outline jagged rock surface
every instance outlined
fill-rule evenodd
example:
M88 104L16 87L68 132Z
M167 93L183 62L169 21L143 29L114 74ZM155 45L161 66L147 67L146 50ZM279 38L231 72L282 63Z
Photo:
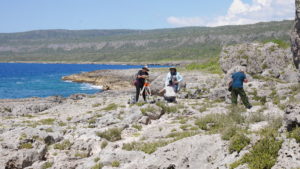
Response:
M250 43L224 47L221 53L220 58L220 62L222 70L226 73L232 68L236 66L243 65L247 65L247 72L250 74L255 74L277 78L290 82L299 82L300 78L299 72L296 69L293 63L293 59L292 54L289 48L286 49L282 48L277 44L271 42L266 44L256 43Z

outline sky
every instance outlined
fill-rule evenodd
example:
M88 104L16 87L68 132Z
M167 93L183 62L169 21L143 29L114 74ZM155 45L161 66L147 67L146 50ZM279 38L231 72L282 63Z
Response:
M226 25L235 25L250 24L259 22L289 20L294 19L295 11L295 0L0 0L0 33L21 32L33 30L50 29L67 29L72 30L95 29L149 29L170 28L192 26L205 26L212 27Z

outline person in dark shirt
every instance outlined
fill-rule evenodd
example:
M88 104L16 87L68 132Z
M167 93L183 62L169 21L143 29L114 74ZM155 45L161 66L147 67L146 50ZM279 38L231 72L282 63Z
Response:
M150 69L146 66L145 66L140 70L138 71L136 79L137 80L136 87L136 101L137 103L139 99L139 95L141 91L142 90L145 83L145 78L146 80L149 76L148 72L149 70ZM143 96L144 101L146 102L146 98L145 89L142 94Z
M243 84L244 82L247 83L248 81L244 72L245 71L244 69L246 68L242 67L241 67L238 72L232 74L232 86L231 97L232 103L233 105L237 105L237 100L239 95L240 96L243 103L247 109L251 109L252 105L249 102L246 94L243 88Z

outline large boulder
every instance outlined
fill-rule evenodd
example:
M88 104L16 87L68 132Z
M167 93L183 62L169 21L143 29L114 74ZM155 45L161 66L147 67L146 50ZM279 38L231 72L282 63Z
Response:
M279 45L275 43L270 42L265 44L259 43L250 43L224 47L221 53L220 58L220 63L222 70L226 73L234 67L242 65L246 65L246 71L250 74L257 74L265 76L271 76L269 77L279 78L288 82L296 82L300 81L300 76L293 63L293 59L292 54L289 48L284 48Z

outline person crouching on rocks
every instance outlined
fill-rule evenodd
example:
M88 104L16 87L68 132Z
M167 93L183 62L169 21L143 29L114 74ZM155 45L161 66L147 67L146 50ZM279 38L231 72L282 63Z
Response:
M237 100L239 95L240 96L243 103L247 109L251 109L252 107L252 106L249 102L248 98L243 88L243 85L244 81L246 84L248 81L244 72L245 72L245 67L243 66L238 68L238 71L232 74L232 85L231 96L231 100L233 105L237 105Z
M137 83L135 84L136 88L136 102L138 102L140 93L143 88L145 83L145 78L146 80L149 76L148 71L149 73L149 69L148 66L144 66L141 70L139 70L136 77ZM144 89L142 94L144 100L146 103L146 94Z
M180 84L179 84L183 79L184 78L180 75L179 71L178 73L175 67L172 67L168 69L171 71L167 74L165 82L165 86L169 86L167 85L172 84L173 87L175 92L177 93L178 92L180 88Z
M165 101L170 102L168 103L172 102L177 103L176 98L176 94L174 90L174 88L172 82L171 82L161 90L160 89L159 93L164 93L164 97Z

